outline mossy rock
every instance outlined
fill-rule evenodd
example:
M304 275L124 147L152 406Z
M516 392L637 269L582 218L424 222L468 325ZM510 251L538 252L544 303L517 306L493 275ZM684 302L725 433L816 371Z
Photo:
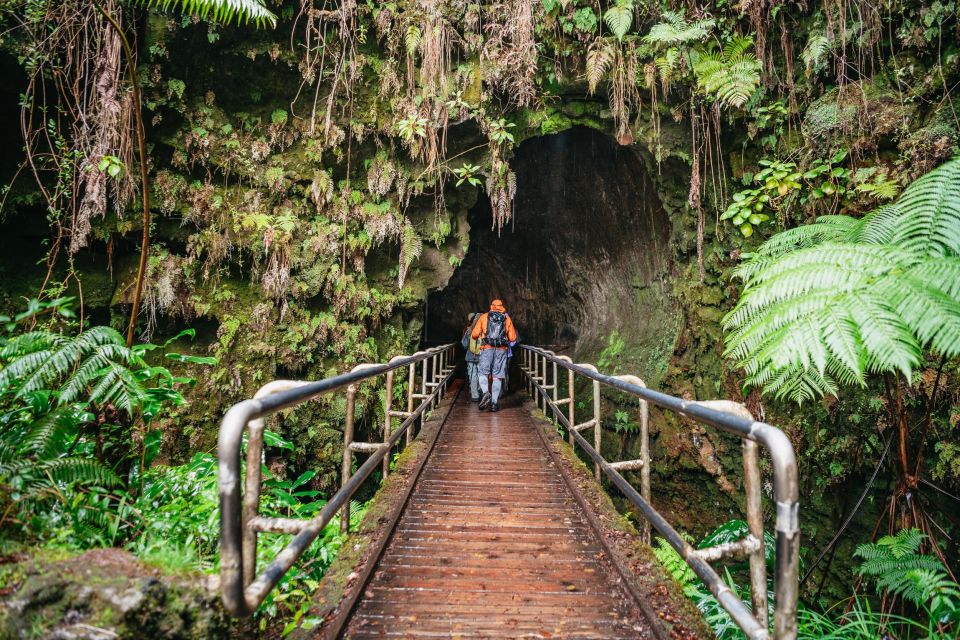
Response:
M86 639L90 640L159 638L188 640L231 638L231 625L208 576L197 574L166 575L158 569L146 566L129 553L116 549L100 549L69 557L42 552L30 558L25 554L5 566L0 578L3 582L0 603L0 640L35 638Z

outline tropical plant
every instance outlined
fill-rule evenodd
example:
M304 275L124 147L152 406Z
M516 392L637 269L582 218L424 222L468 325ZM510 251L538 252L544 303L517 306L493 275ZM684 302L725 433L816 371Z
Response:
M603 12L603 19L606 24L612 33L619 41L629 32L633 22L634 4L633 0L617 0Z
M918 553L925 537L918 529L903 529L896 534L882 537L877 542L859 545L854 555L863 560L858 572L874 583L877 591L900 598L924 610L932 620L944 626L960 621L960 585L950 578L941 560L934 556Z
M800 401L836 391L839 384L864 384L868 373L902 373L908 380L925 348L949 358L960 354L960 190L960 158L946 164L912 184L895 204L884 207L860 219L844 216L823 216L815 223L779 233L746 258L735 274L744 281L744 290L736 307L723 320L729 334L726 353L748 372L747 383L774 394Z
M762 64L750 50L754 43L752 37L735 35L724 38L719 49L716 41L707 41L716 24L710 19L688 21L683 13L664 11L661 22L654 25L642 40L658 54L654 60L662 82L668 87L677 74L688 70L692 72L698 88L703 96L717 101L722 107L743 107L759 85Z
M874 609L868 597L856 597L834 610L820 613L800 604L798 611L798 637L805 640L875 640L880 637L945 639L953 637L958 598L957 584L946 576L943 565L937 558L917 555L921 534L914 529L881 539L876 544L859 545L856 555L865 559L859 572L876 584L878 595L898 587L911 596L910 601L920 607L926 616L925 620L909 618ZM724 640L745 640L746 636L678 553L663 538L657 538L653 549L655 557L681 587L685 595L698 607L717 638ZM742 538L748 528L743 520L733 520L723 524L706 536L695 547L702 548ZM738 587L730 572L744 569L743 563L724 572L727 585L750 607L749 592ZM765 533L768 566L772 566L774 544L771 536ZM768 588L767 597L773 610L774 591Z
M8 362L0 372L0 394L11 394L15 400L22 400L32 393L55 388L55 403L61 405L75 402L83 395L89 402L99 405L112 405L130 413L146 399L146 391L131 368L148 369L138 350L125 347L123 336L110 327L98 326L72 337L42 330L23 333L9 340L0 351L0 359Z
M923 511L905 499L918 491L924 448L933 419L944 363L960 354L960 159L954 159L909 185L898 200L859 219L848 216L823 216L815 223L778 233L745 259L735 272L745 285L738 303L722 322L728 333L725 353L746 370L746 385L799 403L827 394L836 395L841 385L866 385L870 376L883 376L886 410L897 434L897 489L891 499L902 502L900 527L923 526ZM939 366L931 373L932 387L918 394L921 410L916 412L907 398L913 373L927 361L925 353L938 358Z
M173 9L181 13L226 24L234 22L240 23L252 22L258 26L276 26L277 17L259 0L128 0L132 3L150 9L166 11Z
M752 175L752 182L758 186L734 193L731 203L721 216L721 220L729 220L738 227L743 237L751 237L755 227L771 219L771 215L795 202L798 195L800 204L829 198L834 207L847 192L850 170L837 165L846 158L847 152L843 150L827 160L815 159L806 171L799 168L795 162L772 160L759 160L760 171Z
M700 88L706 94L712 96L724 107L743 107L759 85L762 64L750 50L754 43L751 36L735 36L726 41L721 51L710 48L706 50L697 50L693 58L693 70Z

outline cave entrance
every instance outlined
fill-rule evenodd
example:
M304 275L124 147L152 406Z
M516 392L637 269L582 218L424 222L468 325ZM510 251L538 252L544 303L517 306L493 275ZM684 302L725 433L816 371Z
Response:
M635 153L600 132L576 127L558 134L525 140L517 149L512 164L518 180L512 220L499 232L491 227L491 204L483 193L469 213L470 241L466 256L444 289L429 294L424 341L432 343L458 340L470 311L486 311L492 298L502 298L525 342L568 352L594 351L614 330L627 333L643 342L643 334L663 330L659 313L649 313L667 303L658 284L669 267L670 224L645 167Z

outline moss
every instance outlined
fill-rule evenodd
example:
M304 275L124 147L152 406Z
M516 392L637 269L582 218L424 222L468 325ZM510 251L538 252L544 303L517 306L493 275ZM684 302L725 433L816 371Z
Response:
M208 587L207 577L198 575L165 575L140 563L128 553L105 548L75 556L44 552L18 560L13 571L5 569L5 576L16 575L16 582L8 588L0 603L0 638L41 638L90 633L92 629L101 629L104 637L138 638L149 637L189 640L231 638L231 625L219 602L218 594Z

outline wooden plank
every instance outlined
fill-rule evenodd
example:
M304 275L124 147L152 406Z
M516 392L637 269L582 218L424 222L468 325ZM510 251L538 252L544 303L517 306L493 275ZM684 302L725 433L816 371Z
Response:
M344 637L508 637L621 638L655 637L650 624L626 589L535 429L535 425L517 400L505 399L498 414L480 413L474 405L461 398L448 418L375 571L365 587L348 623Z

